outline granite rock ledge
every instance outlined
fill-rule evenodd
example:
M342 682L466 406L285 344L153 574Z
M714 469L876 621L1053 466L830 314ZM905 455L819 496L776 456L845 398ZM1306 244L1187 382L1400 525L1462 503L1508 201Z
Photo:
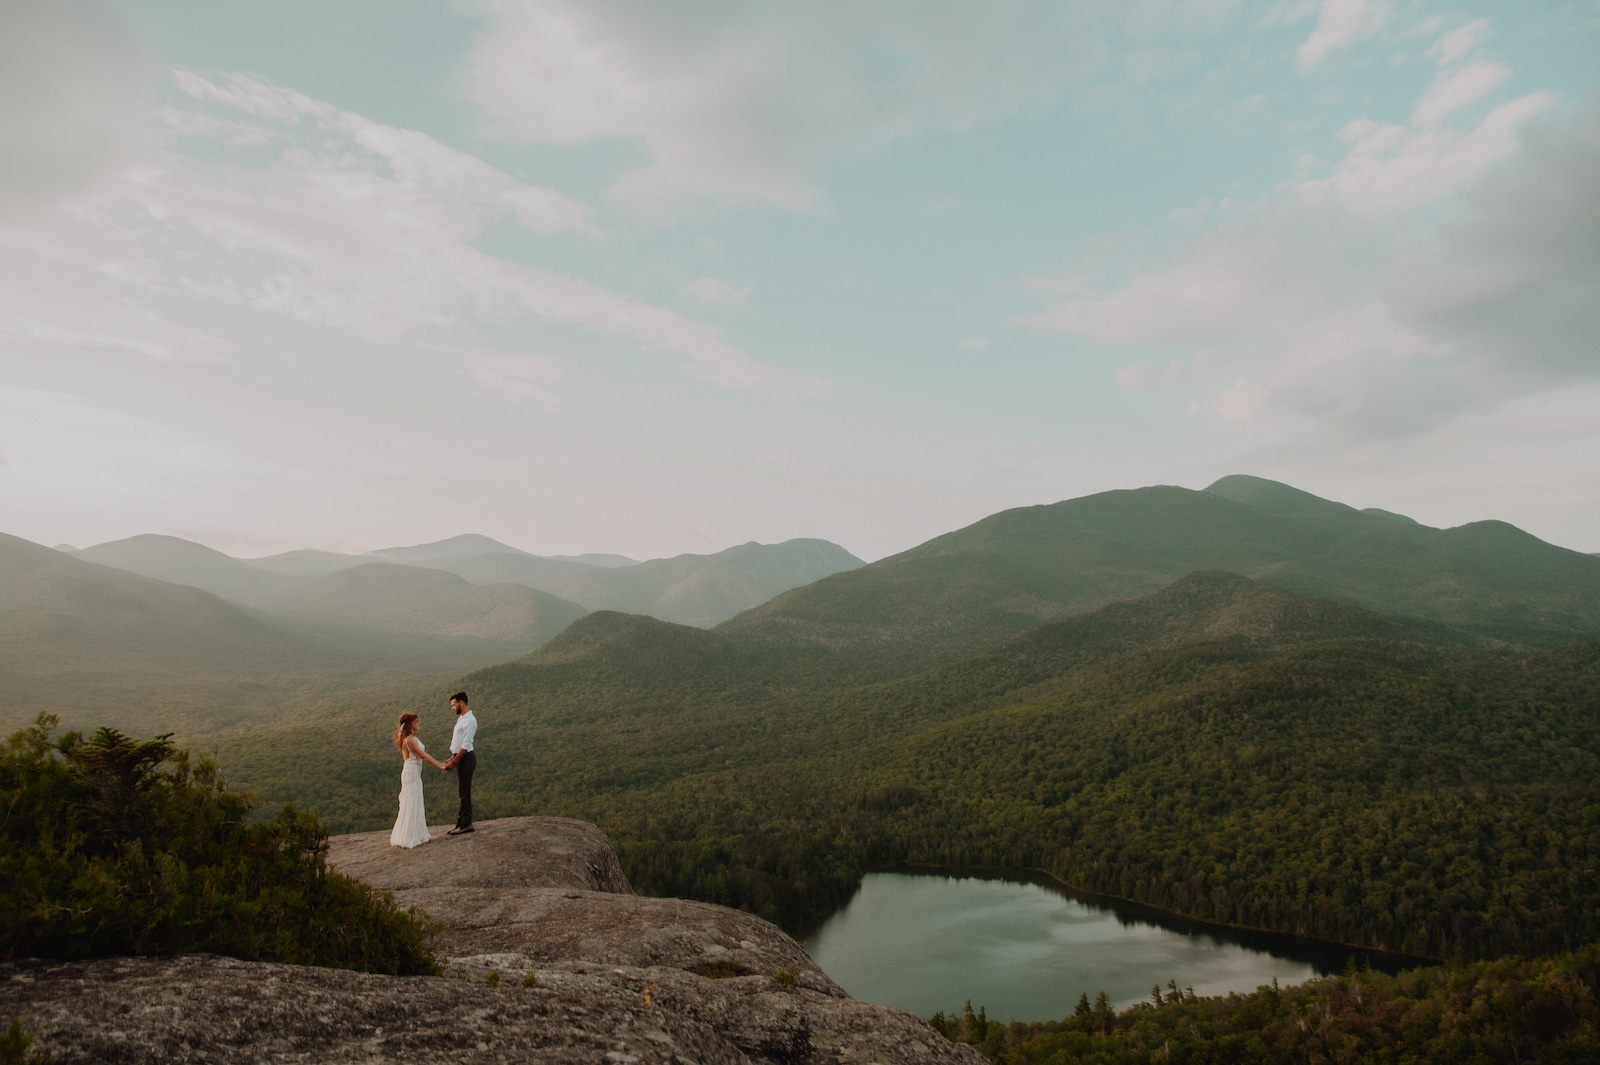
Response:
M481 822L474 834L440 839L409 852L389 847L387 831L334 837L328 859L333 868L394 893L402 905L420 905L445 924L446 978L403 978L194 955L175 958L114 958L77 962L26 960L0 964L0 1018L18 1017L59 1064L143 1065L156 1062L527 1062L811 1065L878 1062L888 1065L978 1065L985 1060L971 1047L950 1043L914 1014L851 999L785 933L752 915L711 904L635 896L606 837L593 825L562 818L527 817ZM797 974L792 986L779 985L771 973L786 969ZM483 982L489 972L501 974L496 988ZM744 974L711 978L696 971ZM529 972L538 986L522 986Z

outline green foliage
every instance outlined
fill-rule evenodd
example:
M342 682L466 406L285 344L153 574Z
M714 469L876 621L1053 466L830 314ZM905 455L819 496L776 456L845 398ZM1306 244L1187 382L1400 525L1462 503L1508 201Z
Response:
M759 816L742 819L738 810L719 809L712 821L694 829L674 819L667 824L647 827L639 835L621 834L613 842L634 890L653 896L694 898L748 911L787 928L801 927L824 918L836 902L855 888L867 859L863 844L775 819L763 823Z
M8 811L0 830L0 951L5 956L72 958L207 951L245 959L406 974L433 973L432 931L421 911L400 912L392 896L325 869L326 833L315 816L286 805L275 818L249 821L254 799L226 788L214 763L178 751L165 736L141 743L105 727L87 739L73 732L52 743L53 718L42 714L34 726L11 737L0 754L0 805Z
M532 972L528 972L523 975L522 984L523 988L535 988L539 986L536 974Z
M772 971L772 978L779 987L786 988L793 988L797 984L799 973L799 968L797 964Z
M872 863L1038 868L1079 889L1124 897L1202 919L1420 955L1476 957L1571 949L1600 935L1600 759L1600 644L1541 653L1475 648L1436 624L1395 619L1220 573L1196 573L1148 596L1042 626L964 661L877 683L808 655L643 618L593 614L530 658L479 672L468 682L482 721L481 817L546 811L593 820L611 835L635 890L742 907L800 934L845 900ZM230 769L276 798L304 797L343 829L376 828L392 821L395 763L381 743L399 710L417 708L436 729L426 703L397 699L326 714L314 729L222 744Z
M498 987L501 981L500 974L496 971L491 971L485 977L485 984L490 987Z
M36 1037L22 1029L19 1018L13 1018L8 1028L0 1037L0 1065L23 1065L30 1062L36 1065L47 1065L53 1060L53 1056L28 1055Z
M1418 1063L1476 1065L1487 1062L1576 1063L1600 1060L1600 946L1536 959L1506 959L1463 966L1412 970L1393 976L1364 971L1287 988L1264 987L1251 994L1201 998L1176 992L1115 1014L1101 993L1104 1009L1089 1010L1084 999L1075 1014L1054 1022L1001 1024L972 1015L970 1004L960 1017L936 1014L931 1023L948 1038L974 1045L998 1065L1096 1065L1247 1062L1256 1065L1301 1065L1308 1062Z
M871 854L930 864L1039 868L1074 886L1224 923L1277 930L1413 955L1478 957L1564 950L1600 935L1600 747L1600 644L1532 657L1482 653L1462 656L1415 648L1341 642L1268 653L1204 646L1129 658L1098 683L1038 705L987 712L915 736L861 777L916 793L916 803L857 826L872 841Z

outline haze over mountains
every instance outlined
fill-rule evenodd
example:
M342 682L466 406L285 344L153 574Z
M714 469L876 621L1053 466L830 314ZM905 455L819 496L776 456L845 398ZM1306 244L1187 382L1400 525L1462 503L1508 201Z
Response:
M475 585L456 575L439 570L373 563L344 569L282 588L261 600L261 606L271 614L308 621L328 621L390 631L472 638L501 644L505 655L511 658L547 641L587 612L583 607L545 592L515 584Z
M353 556L307 550L244 561L177 538L146 535L66 553L7 537L0 545L9 577L0 593L7 643L3 659L11 721L44 692L54 707L99 712L118 706L118 692L148 710L154 698L171 726L187 732L208 700L232 699L236 706L200 714L207 721L275 718L315 676L327 693L398 681L407 675L468 670L512 659L542 645L590 611L620 611L708 629L755 660L775 656L797 678L841 672L862 681L892 678L979 652L1038 627L1159 589L1196 570L1226 571L1295 592L1423 623L1440 639L1539 647L1600 635L1600 559L1550 545L1499 521L1439 531L1386 511L1361 511L1256 477L1228 477L1200 492L1160 485L1005 511L868 566L826 540L799 540L635 563L617 556L537 557L478 534ZM618 656L644 652L612 633Z
M92 563L0 533L0 721L14 729L43 711L58 712L71 728L108 722L131 732L204 731L281 718L288 706L303 698L356 690L437 671L456 671L503 658L504 646L485 647L481 641L332 627L274 618L202 590Z
M860 567L864 563L839 546L822 540L799 539L769 546L751 542L710 555L683 555L640 563L615 554L540 557L475 533L426 544L386 548L358 556L305 549L257 559L238 559L177 537L146 534L81 550L66 549L79 558L171 582L202 588L224 598L283 614L285 604L297 604L292 616L306 617L321 603L319 617L332 621L361 616L366 624L387 628L388 605L405 598L407 618L427 608L418 597L421 588L445 589L449 584L402 576L399 570L417 568L451 573L472 585L514 584L550 593L586 610L618 609L707 628L790 589L828 575ZM357 568L370 570L363 581L336 583L345 598L367 596L365 601L335 608L332 596L308 590L298 595L285 592L303 581ZM392 626L403 631L439 631L408 620ZM389 565L394 588L369 567ZM455 608L440 604L446 614Z
M618 610L706 628L792 589L832 574L853 571L865 563L837 545L824 540L798 539L771 546L751 542L708 556L687 554L622 568L593 568L555 583L550 590L594 610Z
M391 683L401 678L471 669L526 654L588 612L586 605L536 587L594 573L612 578L586 597L596 604L618 596L707 626L815 576L862 564L843 550L821 541L743 546L711 556L682 556L654 566L607 554L542 559L477 534L356 556L303 550L259 560L240 560L178 537L142 535L85 549L47 548L9 536L0 542L0 632L7 644L0 652L0 724L13 728L43 709L60 712L71 726L110 719L131 731L209 731L251 721L275 720L304 699Z

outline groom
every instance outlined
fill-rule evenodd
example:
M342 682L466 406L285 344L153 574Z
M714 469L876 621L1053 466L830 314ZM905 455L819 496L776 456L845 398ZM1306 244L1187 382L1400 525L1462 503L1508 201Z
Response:
M450 746L451 756L443 765L444 770L456 770L458 775L459 808L456 826L446 834L456 835L474 832L471 793L472 779L476 766L474 744L477 722L468 705L468 697L466 691L459 691L451 697L450 705L457 718Z

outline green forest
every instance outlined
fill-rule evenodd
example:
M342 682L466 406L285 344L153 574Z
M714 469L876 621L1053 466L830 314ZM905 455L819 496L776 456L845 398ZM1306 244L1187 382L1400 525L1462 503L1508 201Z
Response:
M177 748L167 735L141 741L106 727L89 736L72 731L56 737L54 717L42 714L34 726L11 736L0 752L0 884L0 957L74 958L212 952L245 959L399 974L436 974L435 927L420 911L400 911L392 895L326 869L326 831L315 816L285 805L274 817L250 818L257 801L226 787L214 763Z
M799 932L846 899L867 867L897 862L1039 869L1078 889L1131 899L1191 917L1413 955L1464 960L1576 949L1600 933L1600 645L1585 642L1546 652L1486 648L1428 623L1403 621L1215 573L1192 575L1155 594L1036 629L972 658L878 681L864 665L811 675L806 654L628 615L591 614L535 655L467 677L481 724L480 817L543 812L592 819L610 833L637 890L739 906ZM383 827L392 817L396 768L373 741L401 709L418 709L435 735L449 726L431 691L352 707L324 706L297 728L217 742L228 775L273 800L304 799L337 830ZM435 783L433 806L453 800Z
M1034 626L976 650L896 638L781 638L785 600L709 631L605 610L586 615L527 657L472 672L326 695L253 727L183 737L206 756L192 761L165 737L139 743L113 730L51 738L44 722L12 739L5 756L11 797L4 874L23 888L8 903L9 949L65 955L205 949L244 956L419 973L433 966L427 923L321 867L325 833L386 828L392 821L400 767L385 739L400 711L420 713L425 743L442 750L451 729L446 696L464 686L479 718L478 817L554 814L591 820L608 832L637 891L737 906L802 935L848 898L869 868L908 864L1040 871L1071 887L1222 925L1286 933L1447 964L1390 978L1366 973L1223 999L1197 999L1173 987L1118 1015L1105 999L1051 1024L1000 1025L967 1010L934 1021L998 1061L1584 1060L1591 1047L1600 897L1600 642L1550 640L1533 647L1453 626L1446 616L1399 617L1214 570L1190 573L1149 593ZM452 780L440 774L425 783L434 822L454 810Z
M1152 987L1150 1000L1117 1014L1103 994L1093 1003L1082 995L1073 1014L1055 1022L1002 1024L967 1006L951 1015L936 1014L932 1024L950 1039L972 1044L998 1065L1138 1065L1155 1062L1183 1065L1300 1065L1307 1062L1358 1063L1365 1065L1477 1065L1486 1061L1578 1065L1600 1059L1600 950L1592 946L1557 956L1506 959L1458 966L1416 969L1393 976L1370 972L1353 972L1292 987L1262 987L1253 993L1201 998L1174 985Z

